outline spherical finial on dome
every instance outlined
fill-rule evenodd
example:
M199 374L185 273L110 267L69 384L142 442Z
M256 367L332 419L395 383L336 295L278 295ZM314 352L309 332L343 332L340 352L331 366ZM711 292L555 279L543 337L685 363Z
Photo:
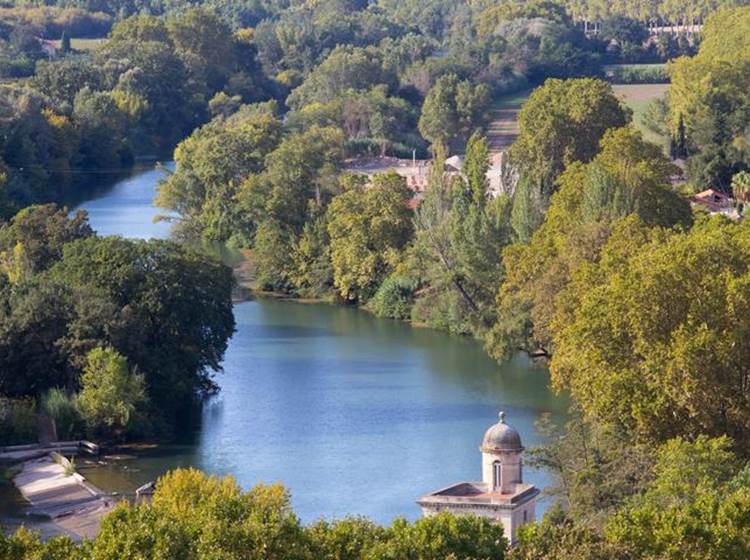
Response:
M498 415L498 422L490 427L485 434L482 442L481 449L486 452L507 451L522 451L523 449L520 436L516 429L505 422L505 412L501 411Z

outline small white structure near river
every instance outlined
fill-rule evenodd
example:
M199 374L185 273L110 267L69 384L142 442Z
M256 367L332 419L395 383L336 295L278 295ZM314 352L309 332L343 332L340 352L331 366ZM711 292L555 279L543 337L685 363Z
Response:
M535 520L536 499L540 492L535 486L523 482L523 448L519 433L505 422L504 413L500 412L498 422L490 427L485 434L480 447L482 455L482 482L461 482L422 497L417 502L425 516L435 515L440 512L447 511L457 515L475 515L489 518L502 523L505 537L513 544L516 540L517 529L524 524Z

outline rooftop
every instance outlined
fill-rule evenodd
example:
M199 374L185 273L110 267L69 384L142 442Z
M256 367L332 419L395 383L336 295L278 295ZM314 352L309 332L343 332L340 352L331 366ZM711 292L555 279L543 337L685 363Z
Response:
M418 500L418 505L461 505L497 507L510 507L528 501L539 494L539 490L531 484L515 484L515 492L503 494L499 492L489 492L486 484L482 482L460 482L424 496Z

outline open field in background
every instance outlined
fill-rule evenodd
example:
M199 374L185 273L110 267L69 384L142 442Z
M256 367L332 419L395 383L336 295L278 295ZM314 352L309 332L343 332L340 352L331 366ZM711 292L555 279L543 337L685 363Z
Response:
M603 68L605 73L609 71L615 71L621 69L630 69L634 70L639 69L646 69L663 70L667 68L667 63L639 63L635 64L605 64Z
M95 50L101 46L108 39L104 38L71 38L71 48L75 50L82 51L91 51ZM60 49L60 40L55 41L55 46Z
M488 128L488 138L492 152L497 152L508 149L518 134L518 114L523 104L528 98L531 92L530 90L497 98L494 104L492 120ZM645 128L641 118L651 101L664 95L669 90L669 84L634 84L632 85L613 85L614 91L633 112L633 123L644 135L647 140L667 147L666 139Z
M605 65L603 69L606 79L614 84L664 84L669 82L669 77L666 63L654 63L650 64L619 64Z
M497 98L493 106L492 113L492 119L488 127L488 139L491 151L494 153L508 149L518 135L518 114L523 104L529 97L531 90L524 91Z
M633 112L633 123L643 134L646 139L657 144L667 147L667 139L647 129L642 122L642 118L648 106L653 100L663 96L669 90L669 84L636 84L634 85L614 85L613 88L615 92Z

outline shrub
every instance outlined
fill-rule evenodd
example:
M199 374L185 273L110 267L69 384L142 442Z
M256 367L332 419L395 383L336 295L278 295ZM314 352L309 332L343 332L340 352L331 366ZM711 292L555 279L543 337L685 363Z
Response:
M147 403L144 376L133 372L128 367L127 359L112 348L96 348L88 353L86 365L81 380L82 389L78 399L83 418L91 432L120 435L131 429L138 412Z
M63 467L63 472L66 477L71 476L76 473L76 466L75 457L71 456L70 459L67 458L61 454L56 452L52 452L51 455L55 462Z
M382 317L405 320L410 318L414 299L414 294L417 288L417 282L413 279L392 274L385 279L368 305L369 309L377 316Z
M55 423L58 439L63 440L67 440L79 438L83 435L83 420L78 406L77 397L59 388L52 388L42 397L41 406L42 412L50 417Z
M0 445L7 445L24 444L36 442L37 438L37 426L36 403L32 398L12 399L0 397Z

